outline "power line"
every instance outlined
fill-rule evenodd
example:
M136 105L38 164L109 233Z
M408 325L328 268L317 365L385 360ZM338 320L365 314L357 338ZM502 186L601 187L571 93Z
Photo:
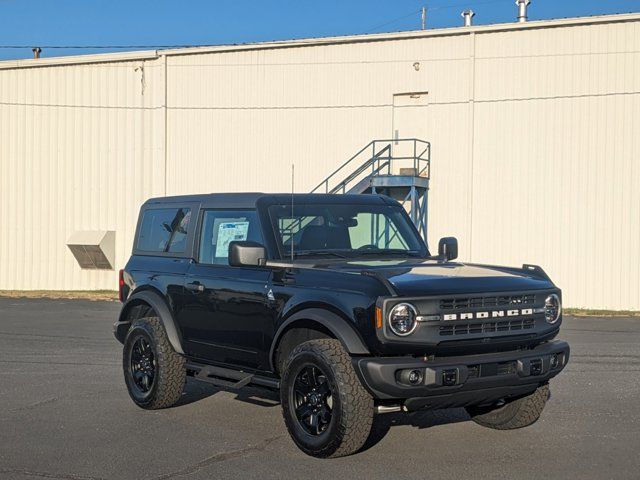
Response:
M471 1L456 3L454 4L440 5L432 7L427 7L427 11L437 11L437 10L453 8L458 7L468 7L500 3L511 3L512 0L489 0L475 1L471 0Z
M197 44L186 44L164 45L46 45L37 44L33 45L0 45L0 49L28 49L36 47L50 49L155 49L184 48L207 47L215 45Z
M44 45L35 43L30 45L0 45L0 49L30 49L37 47L44 49L92 50L124 50L147 49L164 49L195 48L221 46L213 44L192 44L146 45ZM431 12L460 7L474 7L478 6L502 3L510 3L514 0L471 0L464 2L460 2L442 5L428 6L429 1L425 2L427 15ZM419 22L418 15L422 13L422 8L369 28L359 33L366 34L406 19L416 15L416 22ZM626 0L635 2L639 0Z
M458 7L465 7L476 6L499 3L508 3L513 0L489 0L475 1L471 0L463 3L448 4L431 7L427 6L425 7L427 15L431 12L446 9ZM389 25L391 25L405 19L422 13L422 8L397 18L396 18L367 29L361 33L369 33Z
M421 9L412 12L408 14L402 16L386 22L373 27L371 27L362 32L363 33L367 33L392 24L405 19L411 16L418 15L416 14L421 13Z

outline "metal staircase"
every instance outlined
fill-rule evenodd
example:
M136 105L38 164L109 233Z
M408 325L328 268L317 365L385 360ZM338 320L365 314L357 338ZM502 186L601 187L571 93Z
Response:
M428 214L427 207L430 173L430 143L419 139L396 139L392 140L374 140L364 147L332 173L313 189L310 193L325 193L360 194L375 193L384 194L400 202L407 211L423 239L427 240L427 224Z

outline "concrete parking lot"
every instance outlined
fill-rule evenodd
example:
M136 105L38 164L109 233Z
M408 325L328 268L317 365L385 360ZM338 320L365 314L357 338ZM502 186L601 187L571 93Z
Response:
M129 399L121 376L121 347L112 336L111 326L120 306L115 302L0 298L0 479L89 479L360 478L457 478L501 479L568 478L619 479L640 478L640 318L566 318L561 336L572 344L572 358L564 373L552 382L552 397L540 421L527 429L505 432L487 430L470 421L463 410L418 413L407 416L385 415L378 426L381 440L359 455L333 460L317 460L300 453L288 437L277 402L251 391L235 394L189 380L181 406L153 413L137 408Z

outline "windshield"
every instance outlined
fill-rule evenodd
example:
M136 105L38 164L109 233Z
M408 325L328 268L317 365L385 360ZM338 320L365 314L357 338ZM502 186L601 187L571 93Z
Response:
M350 258L362 256L389 255L427 257L427 248L416 232L402 207L389 205L327 204L294 205L292 215L292 205L270 205L269 211L282 258L291 256L293 241L293 253L295 257L316 256L320 255Z

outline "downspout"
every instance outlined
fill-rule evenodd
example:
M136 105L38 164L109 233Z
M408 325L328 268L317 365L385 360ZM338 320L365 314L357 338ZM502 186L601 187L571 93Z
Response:
M469 261L473 261L473 218L474 196L474 165L475 143L475 73L476 63L475 59L476 53L476 45L475 32L471 32L469 38L470 47L469 66L469 144L470 172L469 205Z
M167 106L168 96L168 79L167 58L167 54L162 55L163 61L164 89L163 114L164 116L164 188L164 196L168 196L168 176L167 172L168 164L168 110Z

